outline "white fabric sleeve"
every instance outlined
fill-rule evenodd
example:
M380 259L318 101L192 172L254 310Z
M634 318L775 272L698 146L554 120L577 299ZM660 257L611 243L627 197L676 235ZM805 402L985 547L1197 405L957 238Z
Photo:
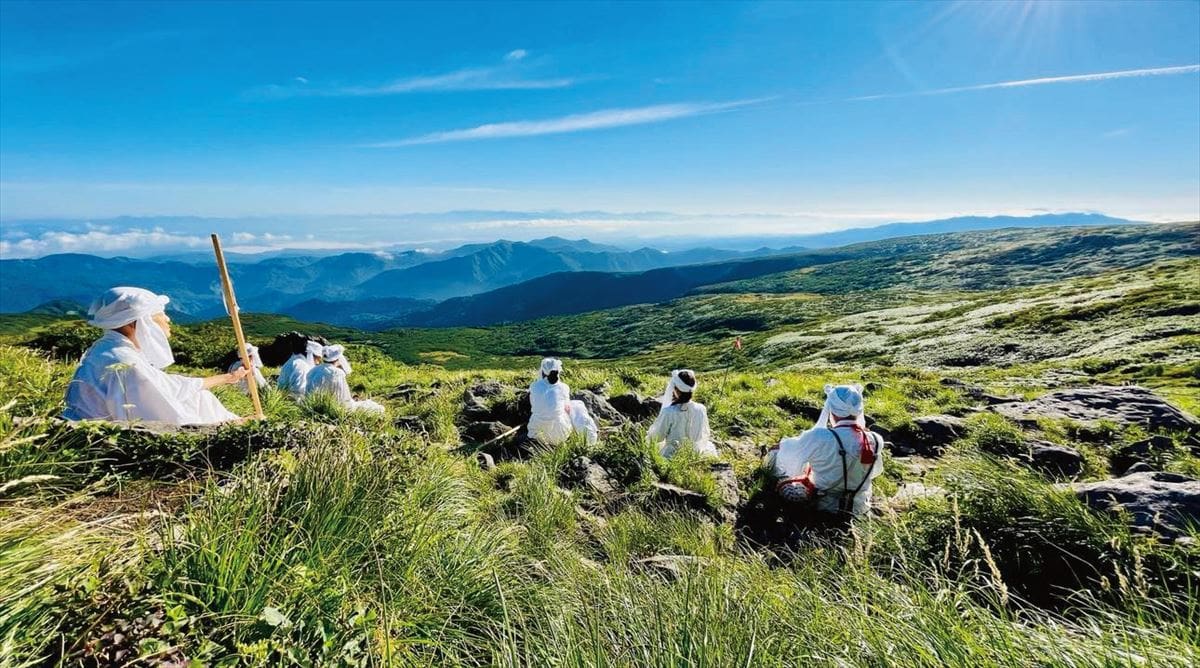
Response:
M706 443L711 441L711 433L707 411L705 406L698 404L695 407L698 413L698 419L700 423L699 434L695 440L696 443Z
M178 425L192 423L196 420L191 407L197 393L203 389L201 380L170 376L147 364L135 364L114 373L107 384L106 392L109 412L117 420L136 420L164 422ZM193 383L181 382L190 379Z
M646 436L647 440L658 441L665 438L665 432L667 431L665 417L666 417L667 407L663 406L660 410L658 415L654 422L648 430Z
M338 401L344 405L351 405L354 401L344 371L339 368L334 368L335 379L334 386L334 394Z

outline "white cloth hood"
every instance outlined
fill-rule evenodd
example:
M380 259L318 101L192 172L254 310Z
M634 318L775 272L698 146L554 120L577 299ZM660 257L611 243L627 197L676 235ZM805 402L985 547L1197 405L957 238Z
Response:
M251 362L253 368L262 368L263 366L258 347L252 344L246 343L246 352Z
M334 363L341 359L344 351L344 347L340 345L330 345L324 347L321 355L324 360L329 363Z
M145 289L133 287L115 287L106 291L93 302L88 310L89 324L104 329L116 329L144 318L163 312L170 299L166 296L157 294Z
M541 363L540 367L540 371L543 376L545 376L554 371L562 372L563 367L561 361L555 358L544 358Z
M671 405L674 399L673 392L677 389L682 393L694 393L698 385L695 373L689 369L673 370L662 395L659 399L660 404L665 407ZM684 372L689 373L694 380L693 385L688 385L679 375Z
M314 358L317 356L323 355L324 349L324 345L317 341L313 340L308 340L306 346L305 357L310 364L314 362Z
M817 421L809 431L833 427L833 416L852 417L858 426L865 429L863 390L862 386L857 384L849 385L837 385L827 384L824 388L826 399L824 406Z

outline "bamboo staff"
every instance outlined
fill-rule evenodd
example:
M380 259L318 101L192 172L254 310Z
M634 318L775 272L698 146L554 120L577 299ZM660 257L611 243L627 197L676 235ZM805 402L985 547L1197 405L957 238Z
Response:
M254 410L254 417L261 420L264 416L258 392L258 387L254 374L254 370L246 348L246 343L240 319L238 306L218 235L213 233L211 237L216 259L222 282L225 303L231 318L240 357L243 367L249 372L245 379Z

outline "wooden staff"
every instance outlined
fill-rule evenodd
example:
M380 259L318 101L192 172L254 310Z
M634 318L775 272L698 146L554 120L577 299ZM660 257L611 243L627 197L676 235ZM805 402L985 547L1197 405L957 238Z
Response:
M254 417L261 420L264 416L258 392L258 388L251 360L246 348L246 343L240 320L239 311L232 284L223 253L218 235L213 233L211 238L222 282L225 303L231 318L242 366L249 372L245 379L254 410Z

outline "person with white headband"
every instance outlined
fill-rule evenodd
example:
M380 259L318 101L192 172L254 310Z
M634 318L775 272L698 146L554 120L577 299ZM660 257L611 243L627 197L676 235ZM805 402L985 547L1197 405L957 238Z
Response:
M250 359L256 384L260 388L266 388L267 382L261 371L263 364L260 356L258 347L247 342L246 347L247 355ZM243 367L241 359L238 359L229 366L228 371L232 373ZM239 389L244 393L248 393L249 390L246 378L238 382Z
M647 432L647 439L657 444L663 457L672 457L682 446L689 445L701 455L707 457L716 457L718 453L712 441L706 406L691 400L698 385L695 373L689 369L673 370L663 394L660 398L661 407L658 417Z
M872 494L872 480L883 472L883 438L865 428L862 387L858 385L826 385L824 407L815 425L797 437L783 439L767 457L778 478L777 491L785 500L799 502L815 502L816 509L825 513L841 515L862 515L868 510Z
M562 364L558 359L544 358L540 366L540 377L530 385L529 394L532 412L527 428L528 434L531 438L547 445L558 445L564 442L576 431L581 432L590 446L598 440L598 428L583 402L570 399L570 388L561 380Z
M344 358L344 346L338 345L324 346L321 355L322 361L308 372L306 380L306 396L318 393L328 393L340 404L350 409L381 413L385 412L384 406L372 400L355 400L350 390L346 376L347 372L338 362Z
M316 357L323 352L324 346L319 341L311 340L299 340L291 356L280 369L280 374L276 386L296 398L303 397L306 391L307 376L316 362Z
M88 312L90 324L107 331L86 351L66 391L66 408L62 417L69 420L153 421L177 425L192 424L211 424L240 419L237 415L227 410L209 390L214 387L241 381L249 373L243 369L211 377L197 378L166 373L162 370L175 362L169 342L171 321L164 312L170 298L137 287L116 287L107 291L93 302Z

